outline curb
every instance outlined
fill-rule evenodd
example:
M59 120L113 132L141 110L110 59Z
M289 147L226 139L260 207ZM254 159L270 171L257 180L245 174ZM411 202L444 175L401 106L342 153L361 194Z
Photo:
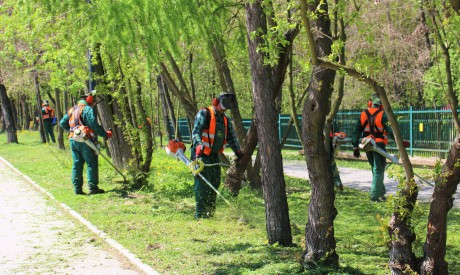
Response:
M28 183L45 195L51 200L61 207L62 209L84 225L90 230L97 235L103 240L111 247L117 251L123 256L129 260L137 269L143 272L148 275L160 275L160 273L141 261L137 256L125 248L115 240L111 238L104 232L100 230L94 225L83 217L77 212L65 204L60 202L49 192L40 186L36 183L29 177L21 172L10 163L2 157L0 155L0 161L4 162L10 168L25 179Z

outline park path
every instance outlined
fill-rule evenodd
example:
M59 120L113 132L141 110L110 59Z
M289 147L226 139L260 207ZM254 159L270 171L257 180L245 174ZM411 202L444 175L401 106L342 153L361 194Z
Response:
M8 165L1 157L0 159L0 274L99 274L122 275L145 274L140 271L127 259L81 224L64 212L52 201Z
M339 167L340 176L344 187L347 187L365 191L370 191L372 180L372 173L370 169L366 170L357 169L351 168ZM287 160L283 160L284 173L289 176L294 177L308 179L308 173L305 161ZM419 184L420 190L418 196L419 201L429 203L431 199L434 188L427 184ZM385 178L384 183L388 194L396 194L397 188L397 182L393 179L388 178L388 173L385 173ZM457 191L454 197L454 207L460 208L460 190ZM416 178L417 183L421 182Z

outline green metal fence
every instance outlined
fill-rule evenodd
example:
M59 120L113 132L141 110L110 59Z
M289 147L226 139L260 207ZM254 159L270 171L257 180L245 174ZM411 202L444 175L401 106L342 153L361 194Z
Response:
M394 111L403 139L410 141L410 146L407 150L411 156L436 157L445 158L447 153L451 146L456 134L452 119L451 111L445 108L417 108L411 107L408 109L395 109ZM287 134L287 137L284 148L297 150L303 148L294 127L289 127L290 115L280 115L278 123L279 127L278 135L280 140ZM339 130L351 135L362 110L343 110L337 114L336 120ZM190 142L190 134L185 119L179 119L179 128L184 142ZM394 141L390 140L387 149L390 153L396 153L396 147ZM246 119L242 122L246 131L250 126L251 120ZM342 149L352 149L351 144L346 144L341 146ZM302 119L299 114L298 119L301 124Z

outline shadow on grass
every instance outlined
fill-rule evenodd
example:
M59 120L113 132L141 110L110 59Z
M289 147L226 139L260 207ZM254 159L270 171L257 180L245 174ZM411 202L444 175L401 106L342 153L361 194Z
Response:
M286 247L279 247L264 245L256 245L249 243L240 243L238 244L224 245L207 250L205 253L209 255L219 255L228 253L233 254L247 254L247 258L243 261L227 263L215 262L212 264L217 267L212 274L240 274L250 272L259 272L267 274L352 274L363 275L364 273L358 269L350 267L340 268L335 268L319 264L308 269L304 269L300 263L293 259L299 259L302 252L302 248L298 246ZM254 259L251 255L262 255L263 258Z

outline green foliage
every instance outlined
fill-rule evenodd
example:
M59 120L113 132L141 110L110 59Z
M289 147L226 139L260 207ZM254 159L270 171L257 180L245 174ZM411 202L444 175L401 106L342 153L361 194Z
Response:
M440 61L436 63L436 65L427 70L426 74L424 76L425 85L424 90L425 98L427 105L436 106L442 106L448 104L447 89L447 79L445 67L445 61L443 57L439 56L434 58ZM454 90L458 96L460 95L458 91L460 91L460 51L451 51L451 67L452 71L453 83Z
M332 43L331 49L332 53L328 56L328 60L332 62L337 61L339 58L342 51L345 46L345 42L338 39L339 40L334 40L333 45Z

